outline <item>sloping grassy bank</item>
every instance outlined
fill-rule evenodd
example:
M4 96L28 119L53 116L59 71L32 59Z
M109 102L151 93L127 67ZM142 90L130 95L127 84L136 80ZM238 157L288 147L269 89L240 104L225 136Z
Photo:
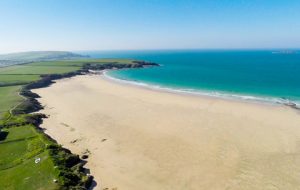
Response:
M68 150L58 145L55 141L45 134L39 126L45 116L41 114L30 114L43 108L36 99L38 95L31 92L31 89L49 86L55 80L86 73L90 70L99 70L117 68L136 68L154 65L155 64L130 60L103 59L99 60L89 60L67 61L39 62L3 68L0 69L0 162L0 189L87 189L91 184L93 178L84 172L83 163L79 156L73 154Z

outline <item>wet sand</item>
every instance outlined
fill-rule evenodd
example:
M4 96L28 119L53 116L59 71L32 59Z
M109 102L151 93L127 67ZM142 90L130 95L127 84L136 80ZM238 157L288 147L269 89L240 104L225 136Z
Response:
M300 189L300 115L297 111L285 106L263 105L259 104L168 93L113 82L96 75L86 75L60 80L49 87L33 90L42 97L38 100L46 107L42 112L51 116L40 126L46 129L46 133L77 154L85 152L90 152L87 166L95 177L97 185L94 189L135 190L232 190L253 190Z

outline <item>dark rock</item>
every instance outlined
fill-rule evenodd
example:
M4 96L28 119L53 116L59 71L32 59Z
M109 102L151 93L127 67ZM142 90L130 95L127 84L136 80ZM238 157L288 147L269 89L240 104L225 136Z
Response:
M86 154L85 154L81 156L81 159L86 159L90 156Z

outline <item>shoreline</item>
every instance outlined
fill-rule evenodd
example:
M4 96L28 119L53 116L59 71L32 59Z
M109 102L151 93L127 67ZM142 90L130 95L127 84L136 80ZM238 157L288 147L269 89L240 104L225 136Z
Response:
M258 166L256 162L252 163L251 159L263 160L273 151L280 153L280 158L288 152L297 152L289 141L285 142L285 138L293 140L300 134L295 124L300 124L299 114L294 111L283 106L266 106L262 104L251 104L243 102L176 94L137 87L133 85L126 85L110 81L98 75L83 75L57 81L49 87L33 90L42 97L38 100L47 107L41 112L51 116L45 120L41 127L46 128L45 132L76 154L80 154L87 149L91 152L87 163L98 184L94 189L102 188L138 189L145 188L144 184L149 184L148 189L178 189L187 188L182 185L191 179L201 177L197 180L191 180L188 189L213 189L217 187L222 190L225 182L228 186L235 186L229 182L233 179L231 174L240 163L240 157L247 160L253 169ZM267 174L272 182L277 183L272 177L276 174L283 176L284 172L278 174L271 164L280 165L284 164L281 159L276 164L271 161ZM204 185L215 178L220 178L219 183L212 187ZM222 163L220 167L214 168L215 156ZM221 177L218 173L219 169L226 173L226 178ZM185 171L181 169L183 163L191 172ZM203 161L194 165L192 160L196 161L199 159ZM278 181L283 185L287 186L286 181ZM173 173L175 168L181 171ZM214 151L220 148L220 153ZM278 139L277 135L284 135ZM286 125L292 128L287 130ZM261 183L261 187L267 187ZM57 97L58 92L61 96ZM296 137L287 137L291 135ZM214 176L211 180L210 176Z
M285 100L280 98L270 97L262 97L250 95L243 95L233 94L218 92L214 92L204 91L192 89L184 89L168 87L158 86L160 85L148 84L143 82L139 82L130 80L122 79L114 77L108 74L111 70L105 70L100 73L97 75L101 76L107 80L121 84L126 85L135 86L135 87L147 89L157 91L164 92L186 96L196 97L221 99L221 100L238 102L251 103L264 105L277 106L284 106L289 107L299 112L300 108L300 102L296 101Z

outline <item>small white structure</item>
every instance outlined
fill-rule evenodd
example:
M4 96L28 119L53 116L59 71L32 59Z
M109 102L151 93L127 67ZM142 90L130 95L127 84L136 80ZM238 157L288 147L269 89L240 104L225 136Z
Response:
M40 162L42 160L40 158L36 158L35 161L36 164Z

